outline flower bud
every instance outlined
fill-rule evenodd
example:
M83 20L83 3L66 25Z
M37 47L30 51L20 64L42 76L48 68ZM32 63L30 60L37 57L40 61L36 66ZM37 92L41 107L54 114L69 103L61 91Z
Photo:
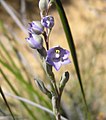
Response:
M41 36L29 33L29 37L27 38L26 39L29 44L31 48L36 49L42 49L43 45L43 38Z
M36 84L42 92L48 96L50 99L52 96L52 95L48 89L46 88L44 84L41 80L35 79Z
M41 12L45 11L49 8L48 7L49 0L40 0L39 3L39 8Z
M60 81L59 86L60 90L63 90L65 86L65 85L69 79L69 72L68 71L64 73L63 74Z
M54 25L54 20L53 16L46 16L41 19L41 23L44 27L48 28L52 28Z
M28 29L30 31L28 32L34 33L38 35L43 33L44 29L44 28L41 23L40 21L34 21L28 24L30 25Z
M55 81L55 77L53 72L52 71L52 66L47 63L46 62L45 60L43 63L43 65L44 67L47 75L48 77L51 81L51 82L55 82L54 79Z
M41 59L46 58L47 53L45 48L43 46L42 49L37 49L37 50L40 55Z

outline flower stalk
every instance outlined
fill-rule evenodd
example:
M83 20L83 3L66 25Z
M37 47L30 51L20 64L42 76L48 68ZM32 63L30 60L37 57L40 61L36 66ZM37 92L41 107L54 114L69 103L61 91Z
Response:
M58 97L54 96L52 96L52 101L53 111L56 117L56 120L61 120L60 109L60 104L57 102L59 102Z
M32 49L37 50L38 53L42 61L43 66L49 81L49 83L51 87L51 89L46 88L46 86L44 82L38 78L36 78L34 79L36 84L42 93L48 96L48 97L51 101L53 110L56 120L61 120L60 106L61 101L61 97L65 86L69 78L69 73L67 72L64 73L61 78L59 85L57 85L55 77L55 73L54 75L52 68L53 70L53 66L57 72L61 67L63 65L68 64L71 62L69 58L69 56L70 52L67 50L61 47L59 46L61 45L54 46L56 47L49 48L49 40L50 34L54 25L54 18L52 15L48 15L49 10L52 3L50 0L40 0L39 3L39 7L40 11L41 19L40 21L31 21L33 22L29 23L28 34L29 32L29 37L27 38L26 39L29 45ZM46 45L46 49L43 45L44 41Z

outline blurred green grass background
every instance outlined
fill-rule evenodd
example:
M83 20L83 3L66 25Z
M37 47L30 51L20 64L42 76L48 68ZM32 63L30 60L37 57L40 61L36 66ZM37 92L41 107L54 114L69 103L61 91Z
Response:
M106 0L81 0L77 1L71 0L66 0L68 1L62 0L69 23L71 27L73 36L75 43L80 67L81 71L82 80L87 101L91 114L92 120L106 120L106 97L105 93L106 89L106 44ZM13 20L2 5L0 5L0 68L2 71L0 75L0 83L3 89L7 93L11 93L23 97L48 108L52 110L50 100L39 91L34 82L33 77L39 77L47 83L47 79L45 73L42 69L42 66L40 62L39 57L36 53L29 48L25 40L26 34L17 26L16 21ZM67 116L69 120L83 120L85 112L84 105L83 101L76 75L72 61L71 67L67 65L62 67L58 73L54 70L56 78L58 82L61 76L61 75L65 70L69 70L71 75L70 76L70 80L66 87L63 97L62 104L62 111L63 115ZM21 102L21 104L16 98L6 97L11 108L17 119L32 120L49 120L55 119L51 115L33 106ZM30 0L25 0L26 8L23 15L22 10L22 5L21 0L8 0L6 1L12 8L12 10L19 19L24 26L27 27L27 23L31 21L40 19L38 7L38 1ZM50 47L57 45L57 43L63 47L68 49L68 46L66 42L63 42L65 37L59 17L56 10L54 6L53 6L50 12L55 18L55 25L50 36ZM6 117L2 119L11 119L7 107L1 97L0 99L0 114L1 120L4 115Z

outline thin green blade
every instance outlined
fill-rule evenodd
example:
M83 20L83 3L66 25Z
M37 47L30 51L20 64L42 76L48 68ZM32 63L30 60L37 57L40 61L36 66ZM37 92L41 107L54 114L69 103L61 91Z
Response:
M3 92L2 88L0 86L0 92L3 99L11 115L13 119L14 120L15 120L15 118L13 114L9 105Z
M64 30L67 40L69 46L72 56L75 68L79 82L81 90L85 104L87 108L88 111L88 109L87 104L84 91L82 82L80 72L78 63L77 56L75 48L74 42L71 31L69 25L66 15L60 0L56 0L55 5L56 3L56 7L58 11L60 17Z

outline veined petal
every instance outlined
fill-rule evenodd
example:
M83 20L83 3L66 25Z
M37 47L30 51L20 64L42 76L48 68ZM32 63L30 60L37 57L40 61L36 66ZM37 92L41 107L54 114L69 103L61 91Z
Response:
M67 59L69 56L70 52L68 50L64 51L66 52L63 57L63 59Z
M53 65L56 70L58 71L60 69L61 65L62 65L60 61L58 62L53 62L54 65Z
M66 59L60 63L62 63L62 65L71 63L70 59Z

